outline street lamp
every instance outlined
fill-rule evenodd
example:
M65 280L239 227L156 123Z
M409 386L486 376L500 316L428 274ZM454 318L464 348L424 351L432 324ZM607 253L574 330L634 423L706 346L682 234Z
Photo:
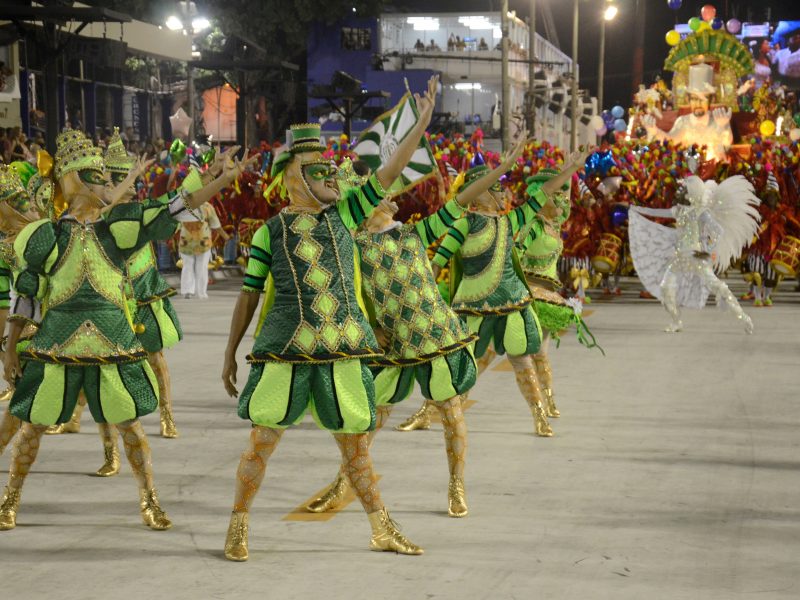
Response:
M601 20L600 43L598 77L598 109L601 113L603 109L604 89L604 75L605 53L605 36L606 22L611 21L618 15L618 7L609 0L608 4L603 13L603 19Z

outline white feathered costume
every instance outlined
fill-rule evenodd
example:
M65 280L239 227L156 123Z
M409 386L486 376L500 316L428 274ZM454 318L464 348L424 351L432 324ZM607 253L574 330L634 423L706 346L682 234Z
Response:
M667 331L679 331L682 327L680 316L680 307L703 308L710 293L714 293L720 306L730 309L743 321L748 332L752 332L752 323L728 288L716 275L714 271L723 271L737 258L757 233L760 216L757 208L760 202L754 193L752 185L742 176L731 177L719 184L713 181L704 182L696 176L690 176L684 182L689 205L675 205L670 209L650 209L642 207L631 207L629 211L629 233L631 253L638 276L647 290L662 301L673 320ZM676 227L670 228L651 221L647 216L675 219Z

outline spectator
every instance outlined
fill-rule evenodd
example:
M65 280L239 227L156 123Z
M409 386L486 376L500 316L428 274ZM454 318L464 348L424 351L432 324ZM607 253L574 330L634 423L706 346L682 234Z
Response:
M187 299L194 297L201 299L207 299L208 275L208 268L211 257L212 241L212 230L219 233L226 242L230 238L222 228L216 212L211 203L205 203L192 215L185 217L191 221L182 222L180 235L179 250L183 264L181 274L181 294Z
M418 38L416 42L414 47L416 51L420 52L425 50L425 44Z
M447 50L450 51L454 51L456 48L456 40L455 35L451 33L447 43Z
M479 43L478 50L482 51L486 51L490 49L489 48L485 38L482 37Z
M466 43L459 37L461 36L456 36L456 49L459 51L464 51L466 48Z
M20 127L14 127L12 130L10 147L11 149L8 162L21 161L26 161L31 159L32 155L26 144L26 139Z

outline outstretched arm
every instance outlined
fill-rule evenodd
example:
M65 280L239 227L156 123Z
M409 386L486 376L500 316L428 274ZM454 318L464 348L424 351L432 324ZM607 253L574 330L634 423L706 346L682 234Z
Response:
M429 78L427 91L422 96L414 94L418 112L418 120L414 126L400 143L392 156L376 171L377 179L384 189L388 189L400 175L410 160L430 122L434 108L439 76Z
M457 195L458 202L463 207L471 206L474 203L498 181L504 174L512 169L521 155L527 143L527 131L523 131L520 139L517 143L503 160L499 166L482 177Z
M544 193L550 196L561 189L564 185L568 184L573 174L574 174L584 167L587 157L596 149L590 146L585 149L576 151L571 154L559 174L555 176L543 184L541 188Z

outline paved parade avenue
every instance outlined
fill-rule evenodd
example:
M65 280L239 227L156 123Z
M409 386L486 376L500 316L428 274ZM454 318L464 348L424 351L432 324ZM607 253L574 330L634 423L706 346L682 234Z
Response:
M755 336L746 336L736 320L710 306L702 313L687 311L683 334L661 333L669 318L657 302L638 300L638 287L629 281L622 297L592 303L587 321L607 355L581 348L571 334L551 353L561 418L552 420L555 438L535 438L530 413L516 386L509 362L497 360L472 391L466 416L469 433L466 479L470 516L460 520L447 517L447 471L441 427L404 434L388 428L377 437L373 454L384 500L406 535L426 550L421 558L369 552L369 522L355 500L334 515L308 515L300 507L336 475L339 454L331 437L308 420L285 436L270 465L250 518L250 561L238 564L226 561L222 551L233 497L235 469L246 444L250 424L237 418L235 401L226 397L220 379L223 351L237 287L231 280L211 286L210 300L175 300L187 337L166 355L171 369L178 440L159 438L157 413L146 418L160 500L175 525L169 532L151 531L141 524L136 485L125 460L121 474L108 480L90 476L102 463L102 446L86 410L80 435L47 436L24 490L16 530L0 533L3 599L33 600L258 598L517 599L710 600L800 598L800 466L798 349L800 294L783 289L773 308L747 308L755 321ZM392 427L421 406L417 392L392 414ZM249 338L241 346L239 385L246 380ZM7 471L10 451L0 458L0 469Z

